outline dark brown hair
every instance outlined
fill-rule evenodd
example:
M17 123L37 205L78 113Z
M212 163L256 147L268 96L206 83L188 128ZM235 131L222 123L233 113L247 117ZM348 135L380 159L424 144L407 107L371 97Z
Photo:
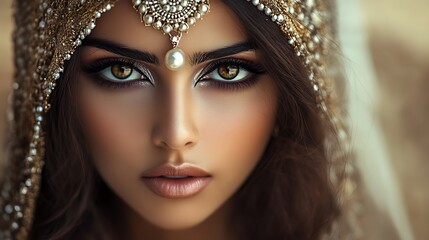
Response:
M289 45L285 35L276 24L250 4L232 0L223 0L239 18L250 40L262 54L264 66L279 89L277 124L280 128L278 136L271 139L262 158L252 174L234 196L232 201L236 204L234 217L231 221L237 223L244 239L317 239L327 231L339 212L335 197L335 192L328 180L329 159L326 155L323 143L327 126L322 122L316 101L316 97L307 78L307 72L299 59ZM32 239L108 239L103 220L103 207L109 204L99 201L100 197L113 194L98 177L89 157L76 112L75 80L80 69L78 49L71 61L67 64L65 74L60 80L50 99L52 107L47 116L46 131L46 164L44 168L40 195L37 206L32 234Z

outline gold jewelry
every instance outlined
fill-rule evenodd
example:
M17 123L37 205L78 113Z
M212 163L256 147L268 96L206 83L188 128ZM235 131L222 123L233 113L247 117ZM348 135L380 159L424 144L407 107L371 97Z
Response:
M185 54L178 46L183 33L187 32L191 26L195 24L197 20L202 18L210 9L209 0L132 0L134 8L139 12L141 20L146 26L151 26L156 29L161 30L163 34L168 34L172 43L173 48L166 53L165 58L165 64L167 68L174 71L179 69L185 64Z
M64 70L65 61L70 60L76 49L95 27L97 19L105 12L111 9L117 0L53 0L25 1L15 0L14 4L16 29L14 34L15 52L15 75L12 110L9 125L11 129L10 141L8 177L3 182L0 193L0 239L9 239L26 240L32 226L34 210L39 191L45 146L44 132L45 116L50 107L49 98ZM329 76L324 67L330 61L329 40L333 32L332 28L333 22L330 18L328 0L240 0L254 6L280 27L294 50L308 70L308 76L316 93L320 110L326 122L332 126L342 142L347 142L347 135L344 129L333 93ZM184 53L178 48L182 34L210 9L209 0L134 0L131 5L139 12L144 23L158 29L170 36L173 47L166 55L166 65L169 69L176 70L184 64ZM331 148L338 143L338 138L328 135L326 142L327 148L337 156L333 161L333 185L343 185L342 178L335 175L336 165L340 173L344 167L342 150ZM22 131L30 128L30 132Z

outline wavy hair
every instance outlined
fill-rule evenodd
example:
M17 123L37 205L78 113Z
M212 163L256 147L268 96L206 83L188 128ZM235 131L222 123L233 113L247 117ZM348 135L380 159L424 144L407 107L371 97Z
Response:
M288 43L284 33L271 21L250 4L243 1L223 0L238 17L245 29L249 40L260 51L265 68L279 89L277 124L279 128L278 134L270 140L262 157L251 175L234 195L232 200L235 205L232 223L240 223L237 227L244 239L262 239L266 240L291 239L319 239L330 227L339 214L339 209L336 199L336 191L329 181L328 172L330 159L324 145L327 130L330 131L329 125L325 124L320 116L315 94L307 77L307 71ZM38 199L31 239L114 239L113 234L107 231L113 228L107 226L109 201L99 200L112 198L113 194L98 176L90 158L77 115L75 84L80 68L79 48L65 67L65 72L51 96L51 108L47 116L46 127L46 163L43 173L40 194Z

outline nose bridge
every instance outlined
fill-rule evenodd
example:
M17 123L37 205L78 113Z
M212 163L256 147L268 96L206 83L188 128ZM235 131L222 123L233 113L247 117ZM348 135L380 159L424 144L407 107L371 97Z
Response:
M157 123L154 129L153 136L153 141L155 145L166 148L177 150L194 145L197 141L198 135L193 116L192 105L192 101L189 90L186 84L182 84L179 82L169 82L163 88L161 98L158 105L158 111ZM174 79L169 79L169 81L174 81Z

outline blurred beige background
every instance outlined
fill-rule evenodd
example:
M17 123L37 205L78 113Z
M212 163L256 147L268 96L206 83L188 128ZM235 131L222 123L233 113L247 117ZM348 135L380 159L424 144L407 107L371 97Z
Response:
M429 2L425 0L411 0L407 1L399 0L360 0L364 22L364 26L367 31L369 47L379 88L379 96L380 102L376 107L376 120L380 123L382 135L387 147L389 159L398 182L400 193L404 199L404 203L415 239L421 240L429 239L429 145L429 55ZM6 106L12 83L12 54L11 35L12 31L11 0L1 0L0 5L0 120L0 133L3 137ZM379 233L375 239L389 239L389 233ZM0 162L5 157L0 154Z
M380 103L377 107L377 113L387 146L391 163L399 183L399 188L403 196L415 239L420 240L429 239L429 104L429 2L425 0L411 0L407 1L399 0L361 0L364 15L365 25L369 35L369 44L377 78L380 90Z

